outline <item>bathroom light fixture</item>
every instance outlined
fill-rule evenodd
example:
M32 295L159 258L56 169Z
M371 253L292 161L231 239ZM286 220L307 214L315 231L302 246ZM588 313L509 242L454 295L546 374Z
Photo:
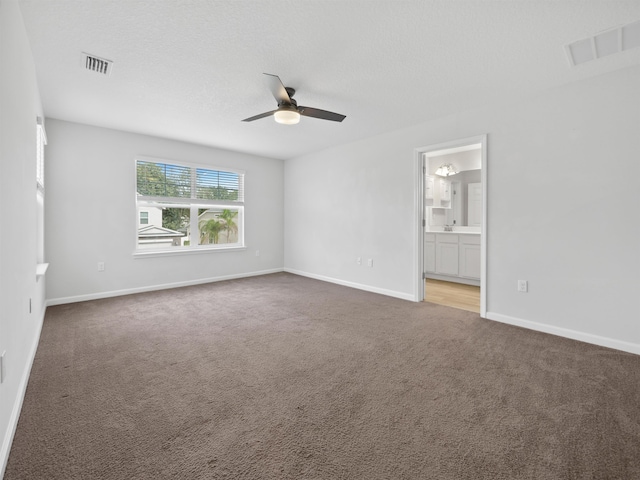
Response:
M296 110L292 108L280 107L274 114L274 118L276 122L282 124L291 125L299 123L300 119L300 114Z
M435 172L436 175L443 176L450 176L459 173L457 169L451 164L442 164Z

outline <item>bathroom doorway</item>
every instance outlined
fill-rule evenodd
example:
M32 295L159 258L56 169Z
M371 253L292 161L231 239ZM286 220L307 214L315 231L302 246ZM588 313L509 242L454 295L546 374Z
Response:
M487 186L486 135L417 148L415 151L416 159L418 216L416 284L417 299L477 312L482 316L486 317L486 208Z
M462 284L453 282L425 278L425 292L424 301L469 311L480 314L480 286Z

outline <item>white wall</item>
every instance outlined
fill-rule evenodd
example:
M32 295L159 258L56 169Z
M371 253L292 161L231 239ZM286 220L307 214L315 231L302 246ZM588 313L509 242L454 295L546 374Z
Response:
M640 67L634 67L541 93L516 105L497 105L484 110L468 112L287 161L285 165L285 269L404 298L417 298L414 272L417 212L415 193L416 166L414 148L488 133L488 260L487 311L490 318L640 353L640 247ZM609 182L603 163L625 174ZM516 292L517 279L529 280L529 294ZM374 258L374 268L355 264L358 256Z
M3 475L24 394L44 314L44 281L36 281L37 238L36 199L36 117L42 114L34 67L30 48L17 2L9 0L0 0L0 353L5 352L5 365L6 377L0 386L0 479ZM28 305L31 298L31 313Z
M283 266L283 161L275 160L153 137L56 120L48 118L47 129L49 143L47 154L46 254L50 264L47 280L49 304L62 303L150 289L163 286L189 284L230 277L280 270ZM218 167L227 167L245 170L245 242L248 248L241 251L224 251L145 258L134 258L133 253L138 225L135 201L135 179L134 158L141 155ZM97 272L97 262L105 262L105 272Z

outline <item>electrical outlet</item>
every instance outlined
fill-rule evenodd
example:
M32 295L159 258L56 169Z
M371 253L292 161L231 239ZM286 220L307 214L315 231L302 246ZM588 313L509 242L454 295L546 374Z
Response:
M104 272L105 270L105 263L103 262L98 262L97 266L98 272Z
M0 383L3 383L6 377L6 351L5 352L4 350L0 356Z
M255 256L258 257L260 256L260 251L258 250L255 251Z
M357 257L356 261L357 265L361 265L362 263L362 257Z
M373 267L373 259L369 258L367 261L367 266L369 267Z
M517 287L519 292L524 292L524 293L528 292L528 281L524 280L518 280L518 287Z

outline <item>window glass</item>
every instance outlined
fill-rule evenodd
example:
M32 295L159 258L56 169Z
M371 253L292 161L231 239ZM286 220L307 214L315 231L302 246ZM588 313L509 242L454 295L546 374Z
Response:
M244 173L136 159L136 198L139 221L137 235L137 250L179 250L221 248L243 246Z
M189 224L190 226L190 208L163 207L147 207L150 211L148 212L148 224L138 229L138 249L171 249L175 247L182 247L190 245ZM156 213L152 209L157 209Z
M224 209L218 208L212 208L208 209L199 209L198 222L199 241L201 245L212 244L237 244L239 241L239 230L238 225L240 221L238 209L228 208Z

